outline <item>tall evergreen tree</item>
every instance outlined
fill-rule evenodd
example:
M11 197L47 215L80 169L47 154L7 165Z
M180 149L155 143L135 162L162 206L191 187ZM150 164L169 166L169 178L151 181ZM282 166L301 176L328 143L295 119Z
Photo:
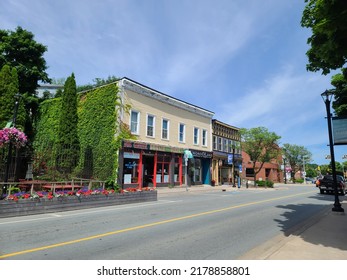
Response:
M18 92L18 77L16 69L9 66L10 65L4 65L0 70L0 129L4 128L8 122L12 121L14 112L15 96ZM20 100L17 116L16 126L22 129L24 125L25 121L25 115L23 102Z
M79 155L79 142L77 128L78 121L77 108L77 104L76 83L74 73L69 77L68 77L64 85L64 89L61 99L62 97L61 111L59 123L58 140L58 147L57 166L60 171L66 174L71 173L75 167L76 167Z

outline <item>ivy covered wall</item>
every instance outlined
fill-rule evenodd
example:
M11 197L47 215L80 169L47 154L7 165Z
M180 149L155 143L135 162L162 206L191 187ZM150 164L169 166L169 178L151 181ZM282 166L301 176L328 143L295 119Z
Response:
M115 170L117 166L117 146L118 139L116 139L115 134L119 127L117 121L117 117L120 104L118 94L118 87L114 84L110 84L81 94L78 105L78 133L80 140L80 146L81 150L77 173L81 174L84 178L89 177L97 178L101 180L105 180L116 175Z
M56 98L54 99L50 99L45 101L40 104L39 111L38 121L35 125L35 137L33 143L34 155L33 162L34 174L37 176L47 175L47 172L54 180L55 174L52 174L55 168L56 147L58 139L57 134L58 129L59 125L59 120L61 104L61 98Z
M116 84L113 83L108 85L78 94L78 135L80 143L80 153L78 165L71 176L104 180L115 179L118 166L118 149L120 148L122 139L131 137L130 133L124 125L119 124L118 117L119 109L128 107L120 103L119 90ZM52 169L54 169L55 154L54 150L58 141L57 135L61 102L60 97L42 102L40 109L40 117L37 126L37 134L34 142L35 156L35 161L34 165L36 173L53 173L57 171Z

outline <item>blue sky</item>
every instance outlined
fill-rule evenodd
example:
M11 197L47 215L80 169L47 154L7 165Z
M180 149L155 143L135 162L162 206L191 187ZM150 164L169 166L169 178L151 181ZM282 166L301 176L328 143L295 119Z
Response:
M0 28L14 30L18 25L34 33L35 40L49 47L45 57L50 78L66 78L74 71L78 85L92 83L94 78L106 78L111 75L119 77L125 76L164 93L215 112L215 118L234 126L249 128L263 126L281 136L281 144L287 143L305 146L313 155L313 162L320 164L329 164L325 157L329 152L325 106L319 94L330 88L331 75L326 76L306 71L309 30L299 26L305 0L280 1L276 0L107 0L59 0L1 0L0 5ZM336 161L342 162L342 155L347 154L347 146L335 146Z

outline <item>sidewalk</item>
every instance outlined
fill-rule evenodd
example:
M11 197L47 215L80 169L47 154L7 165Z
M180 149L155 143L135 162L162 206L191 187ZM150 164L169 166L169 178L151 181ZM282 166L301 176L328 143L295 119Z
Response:
M239 259L244 260L347 260L347 196L339 196L344 213L332 212L333 202L332 196L332 204L327 207L299 226L286 236L285 233L279 235L246 253ZM252 186L247 189L243 187L239 189L228 185L211 187L207 185L200 186L167 188L158 188L158 197L174 193L214 192L229 191L275 190L273 189L255 188Z
M288 236L282 234L252 250L245 254L241 259L266 260L347 260L347 217L346 213L332 212L333 202L332 205L312 218L303 225ZM342 207L347 213L347 202L346 197L340 197Z
M157 188L158 194L158 196L167 194L176 193L186 193L205 192L220 192L224 190L227 191L237 191L258 190L272 190L275 188L267 188L259 187L255 188L252 184L247 188L243 186L240 188L225 184L225 185L212 186L210 185L196 185L188 187L182 186L178 186L170 188L171 187L163 187Z

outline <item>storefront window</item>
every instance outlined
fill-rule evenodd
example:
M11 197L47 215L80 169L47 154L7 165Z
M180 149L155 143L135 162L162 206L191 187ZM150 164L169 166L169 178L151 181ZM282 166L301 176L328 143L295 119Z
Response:
M246 168L246 177L254 177L254 169L252 168Z
M170 162L170 156L166 155L158 155L157 158L157 163L156 178L156 182L159 183L169 183L169 178L170 170L169 172Z
M193 163L194 165L194 176L193 178L194 182L200 182L201 180L201 170L202 172L201 165L201 159L194 159Z
M138 183L138 174L139 154L135 154L129 153L129 155L127 154L124 155L123 178L123 183L126 184L134 183Z

